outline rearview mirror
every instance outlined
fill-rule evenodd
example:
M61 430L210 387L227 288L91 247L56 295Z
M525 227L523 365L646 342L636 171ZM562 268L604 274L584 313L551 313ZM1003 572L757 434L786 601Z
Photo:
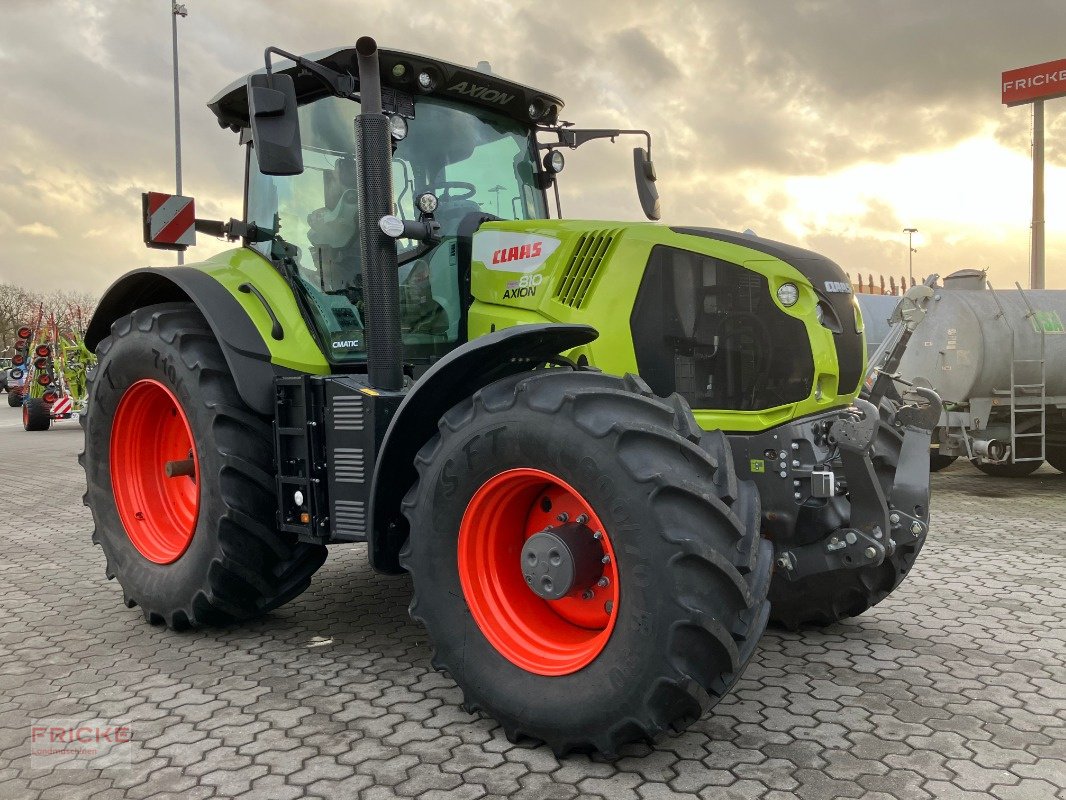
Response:
M248 77L247 90L249 116L253 145L260 171L265 175L285 176L303 173L302 153L296 95L292 77L284 74L255 74Z
M638 146L633 152L635 176L638 195L643 210L648 220L659 220L661 216L659 197L656 185L656 175L653 163L650 158L648 151Z

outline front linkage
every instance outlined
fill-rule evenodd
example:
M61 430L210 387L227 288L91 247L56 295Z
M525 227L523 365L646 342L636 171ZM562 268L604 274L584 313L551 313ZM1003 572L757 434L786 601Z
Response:
M919 542L929 529L929 468L927 454L932 431L939 417L941 404L935 392L922 388L916 390L921 400L896 407L890 400L880 407L860 397L831 424L824 442L840 452L827 468L816 472L813 481L838 492L846 491L850 502L850 516L846 525L835 529L818 541L793 546L780 543L776 558L779 575L788 581L798 581L820 573L879 566L894 555L901 545ZM885 424L903 434L892 482L887 488L874 460L883 456L877 449L879 430ZM842 468L842 483L836 477L835 462Z
M896 391L897 376L893 374L913 331L924 314L925 286L913 288L896 312L899 334L871 361L881 367L872 369L863 391L850 407L797 421L750 436L730 436L740 471L758 483L763 499L763 531L775 544L775 575L771 596L774 618L791 627L809 623L823 624L860 613L884 598L901 581L915 559L929 528L929 481L928 446L943 405L935 392L923 386L910 386L903 397Z

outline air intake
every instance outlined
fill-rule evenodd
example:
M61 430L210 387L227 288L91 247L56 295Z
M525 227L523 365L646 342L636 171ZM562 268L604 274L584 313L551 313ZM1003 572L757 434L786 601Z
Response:
M575 309L583 308L588 293L604 260L620 230L615 229L590 232L582 235L567 265L555 294L555 299L561 303Z

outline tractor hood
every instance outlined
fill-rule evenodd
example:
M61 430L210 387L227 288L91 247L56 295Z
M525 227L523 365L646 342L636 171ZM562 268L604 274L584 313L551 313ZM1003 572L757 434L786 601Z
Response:
M493 109L527 124L554 124L563 105L562 100L552 94L503 79L482 68L471 68L404 51L380 49L379 54L383 92L393 91L410 95L432 95ZM238 131L249 125L245 76L229 85L207 104L222 126ZM274 62L274 72L288 74L293 78L299 104L308 103L329 93L320 80L284 58ZM310 53L307 58L339 72L358 76L358 62L355 46ZM421 73L427 73L432 81L427 89L418 82ZM263 74L265 68L251 74Z

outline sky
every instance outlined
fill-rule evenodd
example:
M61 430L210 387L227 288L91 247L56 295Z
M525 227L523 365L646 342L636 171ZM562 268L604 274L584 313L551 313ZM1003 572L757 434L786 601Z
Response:
M369 33L383 46L411 50L470 65L487 59L496 73L560 95L567 102L563 117L585 127L637 127L651 130L664 223L743 229L817 250L855 274L898 276L907 272L906 226L918 228L915 276L986 267L994 285L1027 284L1032 191L1030 106L1006 108L999 103L1001 71L1066 57L1066 3L1061 0L685 0L538 0L445 0L407 5L369 0L185 0L189 16L179 20L184 193L196 197L198 216L225 219L242 214L243 159L234 133L220 129L205 104L219 89L261 64L265 45L302 53L348 44ZM67 288L100 293L121 274L138 266L174 264L173 254L146 250L141 240L140 195L145 190L174 191L170 0L0 0L0 70L5 110L0 119L0 279L36 289ZM642 220L633 184L630 143L591 142L569 156L561 184L565 217ZM1066 97L1046 103L1046 239L1048 287L1066 289ZM203 235L187 259L205 258L224 246Z

